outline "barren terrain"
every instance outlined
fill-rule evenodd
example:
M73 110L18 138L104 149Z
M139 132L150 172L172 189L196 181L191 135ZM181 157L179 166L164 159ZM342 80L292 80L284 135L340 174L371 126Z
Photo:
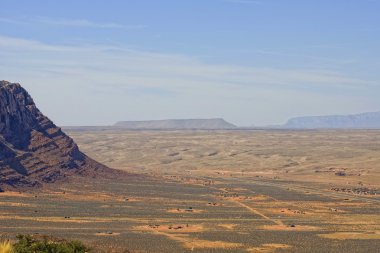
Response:
M2 237L10 238L18 233L36 233L83 240L96 249L108 252L123 252L126 248L131 252L376 252L380 246L380 131L341 131L119 131L67 132L86 154L111 167L143 174L147 176L131 176L129 180L77 178L70 184L53 184L46 188L30 193L0 193L0 227Z

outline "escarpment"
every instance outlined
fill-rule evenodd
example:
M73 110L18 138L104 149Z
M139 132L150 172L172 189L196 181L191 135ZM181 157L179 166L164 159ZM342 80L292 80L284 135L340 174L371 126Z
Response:
M24 88L18 83L12 83L5 81L0 81L0 190L15 189L26 187L34 187L64 179L74 174L89 176L117 173L117 172L93 160L81 152L75 142L50 120L39 111L32 98Z

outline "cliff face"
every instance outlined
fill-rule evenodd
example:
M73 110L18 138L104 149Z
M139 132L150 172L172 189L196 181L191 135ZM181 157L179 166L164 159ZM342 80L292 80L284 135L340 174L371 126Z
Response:
M53 182L57 180L65 178L71 174L94 175L98 173L107 172L112 170L94 161L79 151L78 147L72 139L65 134L50 120L39 111L30 95L19 84L0 81L0 190L24 187L29 186L39 186L47 182Z

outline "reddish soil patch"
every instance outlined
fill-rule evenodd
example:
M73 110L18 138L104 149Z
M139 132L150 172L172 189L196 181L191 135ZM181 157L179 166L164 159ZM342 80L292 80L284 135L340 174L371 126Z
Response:
M170 225L164 224L166 225L152 224L151 225L139 226L135 227L135 229L140 230L147 230L160 232L181 233L191 233L200 232L204 231L204 227L201 225L178 224Z
M99 236L116 236L120 235L120 233L110 232L99 232L94 235Z
M236 224L218 224L218 226L228 230L232 230L238 225Z
M204 212L204 210L194 209L181 209L177 208L179 209L171 209L167 210L167 212L172 213L199 213Z
M315 231L320 230L320 228L312 226L298 225L291 226L283 225L266 225L258 227L259 229L268 230L288 231Z
M246 250L249 252L277 252L277 250L287 249L291 248L291 246L286 244L276 244L272 243L270 244L263 244L259 247L253 247Z

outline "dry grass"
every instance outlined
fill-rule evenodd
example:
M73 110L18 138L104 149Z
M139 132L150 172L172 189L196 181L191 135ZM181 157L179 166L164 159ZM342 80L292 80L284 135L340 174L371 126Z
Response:
M36 205L23 203L17 202L0 202L0 206L16 207L36 207Z
M121 233L113 232L99 232L94 235L99 236L119 236L120 234Z
M169 213L200 213L204 212L204 210L196 209L183 209L177 208L179 209L170 209L166 211Z
M320 237L337 240L380 240L380 233L378 232L374 232L370 233L368 232L364 233L356 232L335 232L337 233L323 234L319 234Z
M153 225L137 226L133 229L138 230L143 230L150 231L158 233L162 232L169 233L197 233L205 231L205 228L201 225L197 225L179 224L176 224L172 225L157 225L159 226Z
M265 226L260 226L257 228L264 230L283 231L313 231L322 230L319 228L314 226L298 225L297 225L294 227L283 225L263 225Z
M246 250L249 252L267 252L265 253L274 252L278 252L278 250L287 249L291 248L291 246L286 244L276 244L273 243L269 244L263 244L259 247L253 247Z
M227 230L234 230L234 228L238 225L236 224L218 224L218 226L223 228Z
M12 253L14 252L12 244L9 242L0 242L0 253Z
M171 225L149 226L141 226L135 227L135 230L151 231L151 232L156 234L165 236L170 239L181 243L183 246L185 248L193 250L196 249L202 249L209 248L214 249L221 248L225 249L234 248L239 248L245 246L240 243L236 243L221 241L216 241L204 240L193 237L189 237L189 233L199 233L205 231L204 225L187 225L181 224L179 225Z
M0 197L18 197L29 198L33 195L21 192L17 192L7 191L5 192L0 192Z
M222 241L214 241L195 239L194 239L187 241L183 242L184 247L190 249L199 248L206 249L204 248L217 249L225 249L238 248L243 247L243 244L239 243L234 243Z

